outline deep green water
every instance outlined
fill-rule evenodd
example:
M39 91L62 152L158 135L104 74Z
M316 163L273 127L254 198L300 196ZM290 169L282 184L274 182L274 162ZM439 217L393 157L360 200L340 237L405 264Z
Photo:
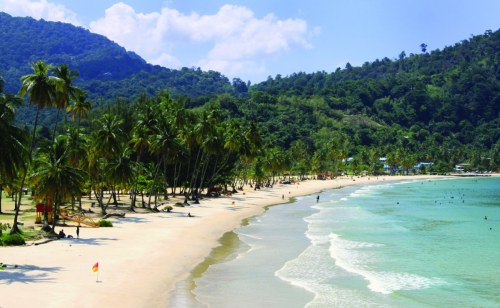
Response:
M430 180L384 184L325 191L320 194L320 202L316 203L316 195L299 198L295 203L272 207L263 215L250 219L247 224L226 235L221 241L223 245L214 252L211 259L199 266L190 279L179 284L172 296L171 307L500 307L500 178L461 178L450 180Z

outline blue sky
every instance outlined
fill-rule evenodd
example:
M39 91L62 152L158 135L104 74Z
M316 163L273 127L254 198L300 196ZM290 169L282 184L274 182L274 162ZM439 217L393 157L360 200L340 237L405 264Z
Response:
M47 20L69 22L107 36L127 49L137 53L149 62L172 68L197 67L219 71L230 78L236 77L256 83L279 74L285 76L297 72L333 71L338 67L343 68L347 62L355 66L386 57L394 59L404 50L407 55L420 52L420 43L428 44L428 50L440 49L489 30L497 30L500 25L500 0L311 0L307 1L291 0L286 1L200 0L121 0L0 0L0 10L15 16L30 16Z

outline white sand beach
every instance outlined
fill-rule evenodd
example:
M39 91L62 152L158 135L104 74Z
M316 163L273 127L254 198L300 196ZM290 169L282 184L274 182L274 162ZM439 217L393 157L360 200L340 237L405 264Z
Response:
M213 248L218 245L218 239L226 232L238 227L243 219L262 213L266 206L286 202L294 196L311 194L325 189L357 184L416 179L439 178L435 176L376 177L348 178L330 180L307 180L298 184L280 185L255 191L247 186L244 191L229 197L203 199L200 204L182 208L175 207L172 213L128 214L122 219L113 219L114 228L80 228L80 239L63 239L40 245L31 245L27 247L0 247L0 261L7 265L7 269L0 271L0 307L5 308L38 306L45 307L168 307L168 292L173 290L177 282L188 277L191 270L208 256ZM65 232L76 237L75 225L64 227ZM95 274L91 267L99 261L99 271ZM186 217L189 211L194 217Z

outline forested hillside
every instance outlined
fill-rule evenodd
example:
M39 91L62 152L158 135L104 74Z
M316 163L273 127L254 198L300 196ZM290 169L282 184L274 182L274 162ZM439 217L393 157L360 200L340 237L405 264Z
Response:
M186 68L175 70L153 66L104 37L67 24L39 21L28 18L15 18L0 12L0 73L5 81L6 92L17 93L20 87L20 77L31 72L30 65L39 59L55 65L64 63L80 74L73 83L87 92L87 98L92 102L93 114L81 124L89 132L103 110L121 116L127 133L132 131L134 114L146 103L151 107L160 102L165 89L176 104L199 113L210 107L224 121L229 120L256 124L263 143L258 162L268 161L269 168L294 173L318 172L349 169L354 172L365 170L375 173L380 171L380 157L386 157L388 166L402 166L409 170L419 162L434 162L433 169L437 172L451 171L457 163L470 163L471 168L483 170L498 170L500 156L500 31L489 31L440 50L427 51L423 45L422 53L415 55L401 52L398 59L378 59L355 68L348 63L334 72L296 73L285 77L278 75L264 82L250 86L236 77L232 83L220 73ZM39 128L45 138L49 138L56 119L55 110L48 108L41 111ZM30 123L34 117L35 108L26 108L17 113L18 123Z
M97 100L110 100L120 97L131 98L143 92L153 95L161 89L167 88L175 95L195 96L228 92L232 90L231 84L228 79L219 73L214 71L204 72L198 69L184 68L180 70L175 70L149 64L133 52L128 52L122 47L103 36L92 33L85 29L68 24L57 22L38 21L28 17L24 18L16 17L0 12L0 72L6 83L6 90L16 92L20 85L20 77L30 72L30 65L39 60L55 65L66 64L74 70L78 71L80 75L74 82L87 91L90 99Z
M500 130L500 31L486 31L484 35L476 36L446 48L409 56L402 51L398 59L383 58L356 68L349 64L343 69L337 69L334 73L320 72L310 74L297 73L287 77L278 76L251 87L252 97L244 106L247 116L259 120L275 143L286 148L298 140L306 143L308 149L318 149L318 132L340 135L351 143L349 152L354 155L371 148L383 156L398 151L400 156L415 155L414 160L445 161L449 166L474 157L476 162L483 160L484 165L494 160L491 149L498 153Z

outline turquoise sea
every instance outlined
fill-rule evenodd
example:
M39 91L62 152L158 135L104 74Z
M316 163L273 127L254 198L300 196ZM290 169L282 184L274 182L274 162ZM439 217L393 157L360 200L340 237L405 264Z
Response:
M170 307L500 307L500 178L460 178L448 180L424 180L349 187L321 192L318 203L315 195L300 197L292 203L270 207L264 214L250 219L239 228L221 238L221 247L215 249L210 257L194 271L189 279L180 283L171 295Z

